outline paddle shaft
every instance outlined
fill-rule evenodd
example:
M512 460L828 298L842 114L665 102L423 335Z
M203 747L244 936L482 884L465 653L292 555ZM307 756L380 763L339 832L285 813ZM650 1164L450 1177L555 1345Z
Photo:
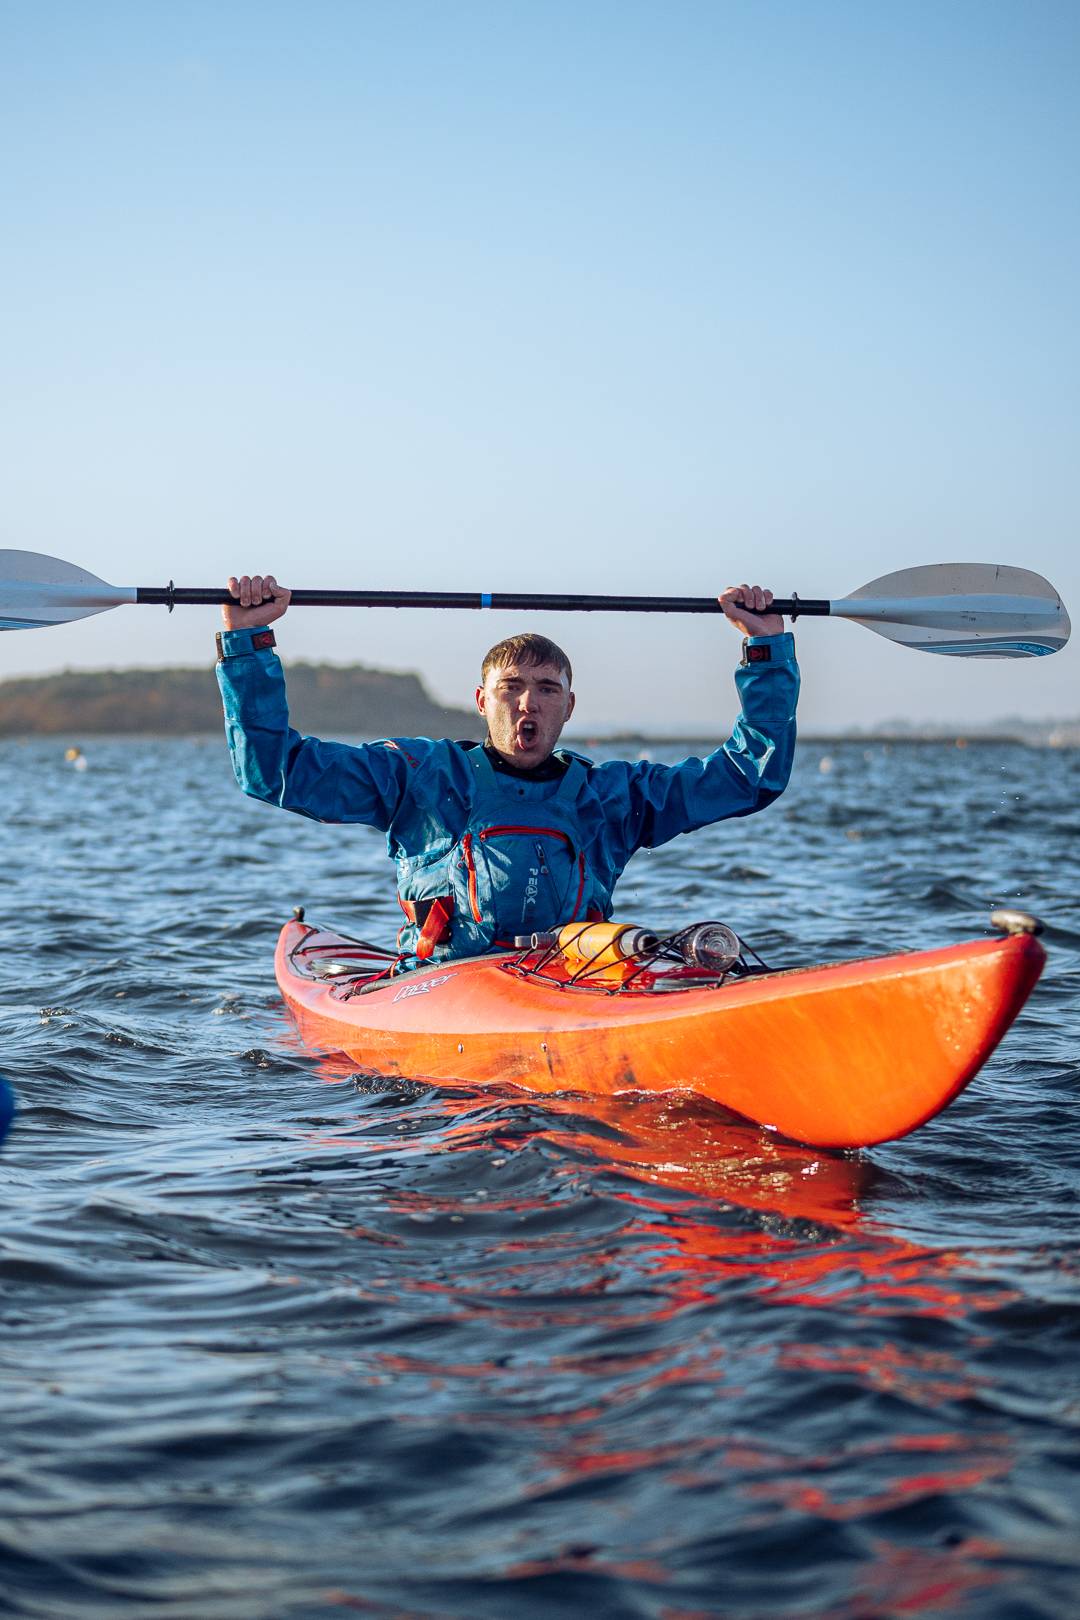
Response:
M543 593L411 592L296 589L291 594L291 606L305 606L405 608L567 612L586 611L619 612L718 613L722 611L715 597L675 597L584 595L555 595ZM220 589L178 588L171 585L163 588L137 587L135 601L142 604L173 606L228 604L236 600L228 591ZM764 612L790 616L828 616L832 610L829 599L775 599Z
M1029 570L1002 564L952 563L915 566L880 577L843 599L802 599L794 593L761 611L793 619L805 616L843 618L914 650L966 657L1025 658L1056 652L1066 645L1072 627L1058 592L1045 578ZM224 587L209 588L115 586L62 559L25 551L0 549L0 632L69 623L126 604L229 606L236 600ZM716 597L682 597L435 591L300 590L289 593L296 606L481 610L488 609L519 614L535 611L722 614ZM746 618L755 611L747 602L736 604ZM261 608L243 615L248 624L258 619Z

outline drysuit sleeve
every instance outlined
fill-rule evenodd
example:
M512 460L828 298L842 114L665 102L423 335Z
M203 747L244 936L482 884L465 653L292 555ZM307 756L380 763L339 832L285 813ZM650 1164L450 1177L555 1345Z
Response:
M627 860L637 848L659 846L677 836L728 818L751 814L775 800L787 785L793 761L796 732L795 713L800 681L792 634L748 638L744 645L744 660L734 676L742 707L729 739L706 758L688 758L673 766L647 762L612 762L597 768L601 781L610 773L601 790L618 822Z
M434 746L426 739L351 745L303 736L290 726L283 668L276 654L266 645L252 645L265 639L265 630L228 630L220 634L217 677L223 700L226 737L237 782L247 795L323 822L367 824L386 832L401 802L409 772L418 762L418 755Z

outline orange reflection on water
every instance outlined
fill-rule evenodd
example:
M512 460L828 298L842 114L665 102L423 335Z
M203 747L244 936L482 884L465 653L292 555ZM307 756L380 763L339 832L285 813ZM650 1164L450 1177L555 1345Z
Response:
M419 1377L436 1391L457 1380L491 1385L491 1401L464 1401L455 1421L543 1436L534 1472L520 1487L523 1500L537 1501L583 1482L658 1475L670 1491L719 1491L745 1502L747 1531L787 1516L857 1526L870 1552L852 1564L852 1593L815 1620L866 1620L867 1615L954 1615L992 1584L1012 1579L992 1542L957 1536L956 1544L914 1548L891 1539L880 1518L981 1490L1008 1475L1014 1458L1007 1436L960 1430L956 1408L983 1393L985 1382L961 1356L888 1342L889 1319L919 1317L965 1324L973 1313L1000 1307L1016 1295L981 1281L969 1256L921 1247L884 1229L872 1214L877 1173L870 1158L824 1153L791 1144L689 1096L527 1097L487 1090L480 1094L430 1093L408 1111L413 1133L388 1145L396 1153L476 1155L468 1193L432 1195L416 1187L392 1195L393 1211L440 1221L498 1214L483 1253L498 1264L478 1274L468 1257L454 1277L455 1245L448 1240L440 1277L402 1276L395 1286L437 1297L452 1316L526 1334L554 1328L656 1326L744 1291L749 1304L829 1312L857 1338L864 1323L868 1342L816 1342L808 1317L787 1319L801 1338L774 1344L759 1330L737 1356L721 1342L668 1343L645 1353L546 1355L517 1367L481 1357L453 1363L390 1352L373 1358L376 1377ZM779 1390L788 1376L812 1406L815 1380L847 1382L858 1395L897 1400L909 1414L893 1423L883 1408L875 1440L840 1445L834 1455L808 1453L801 1441L739 1433L738 1399L745 1380L764 1364ZM680 1385L701 1393L702 1429L690 1438L617 1441L613 1414ZM558 1218L558 1202L534 1190L555 1175L626 1209L626 1221L591 1235ZM503 1161L540 1147L554 1149L528 1192L485 1197ZM369 1112L362 1119L372 1135L312 1136L311 1141L386 1154L387 1134ZM518 1577L584 1567L574 1549L514 1567ZM606 1566L647 1581L666 1579L659 1557ZM325 1060L324 1077L337 1083L356 1072L349 1060ZM560 1379L560 1398L536 1409L535 1389ZM507 1235L508 1219L529 1218L520 1234ZM927 1418L932 1432L899 1432Z
M421 1092L410 1117L429 1109L433 1127L390 1144L401 1155L482 1151L491 1163L543 1143L566 1153L562 1175L604 1180L604 1195L624 1201L633 1215L618 1237L623 1256L632 1240L644 1270L667 1280L668 1312L705 1299L719 1281L752 1278L760 1295L813 1308L849 1308L864 1316L910 1313L945 1318L998 1308L1017 1296L997 1285L973 1292L970 1259L891 1236L863 1214L877 1174L871 1159L804 1148L746 1122L689 1093L547 1096L485 1090ZM545 1207L543 1198L512 1195L488 1199L481 1171L470 1196L433 1196L417 1190L397 1194L389 1207L414 1216L467 1218L479 1211L529 1215ZM569 1237L559 1229L493 1241L492 1253L522 1253L521 1282L533 1276L538 1254L563 1252ZM574 1292L593 1295L609 1287L612 1254L598 1237L594 1279L575 1278ZM327 1054L316 1061L320 1076L332 1085L355 1078L354 1061ZM709 1218L716 1205L760 1213L767 1221L747 1228ZM368 1143L363 1135L305 1133L319 1146L362 1150ZM373 1132L371 1151L387 1152L386 1133ZM504 1266L500 1275L513 1291L514 1269ZM547 1320L570 1322L573 1310Z
M952 1437L953 1449L964 1452L968 1460L964 1466L952 1469L938 1468L919 1473L899 1474L881 1490L854 1495L841 1495L799 1479L783 1479L746 1485L748 1493L799 1513L840 1522L849 1522L899 1509L918 1499L969 1490L1007 1474L1013 1464L1010 1454L971 1458L971 1442L960 1434ZM856 1450L843 1452L841 1459L846 1470L867 1455ZM898 1471L902 1466L902 1458L892 1459ZM837 1467L835 1458L827 1466ZM804 1459L799 1466L804 1470L807 1465ZM916 1447L901 1448L909 1452Z
M977 1594L1005 1581L1020 1582L1022 1572L994 1567L994 1561L1002 1556L1004 1548L988 1538L965 1538L954 1547L940 1549L899 1546L877 1536L872 1540L870 1569L858 1572L854 1592L841 1603L816 1614L813 1620L866 1620L873 1616L956 1616L965 1611L978 1616Z
M780 1366L796 1370L808 1370L826 1373L857 1374L861 1382L880 1393L895 1394L913 1403L934 1407L946 1401L970 1399L976 1396L986 1381L978 1377L956 1357L943 1352L903 1349L893 1344L875 1345L841 1345L793 1344L782 1348L779 1357ZM922 1447L929 1444L927 1437L920 1437Z

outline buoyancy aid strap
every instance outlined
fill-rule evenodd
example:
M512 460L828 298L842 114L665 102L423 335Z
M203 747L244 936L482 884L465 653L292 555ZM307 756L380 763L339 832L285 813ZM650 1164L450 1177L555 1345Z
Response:
M587 778L587 767L585 761L560 749L558 757L568 759L568 767L559 784L558 797L562 799L576 798Z
M399 903L409 921L420 930L414 949L415 957L425 961L433 955L435 948L449 937L454 909L454 898L450 895L415 901L405 899L398 895Z
M552 799L566 800L576 798L587 777L586 763L580 758L564 750L557 750L555 757L567 761L567 768L562 777L554 779L554 790L547 798L547 803ZM502 793L510 793L509 784L515 780L512 773L497 773L481 744L466 751L466 757L483 788Z

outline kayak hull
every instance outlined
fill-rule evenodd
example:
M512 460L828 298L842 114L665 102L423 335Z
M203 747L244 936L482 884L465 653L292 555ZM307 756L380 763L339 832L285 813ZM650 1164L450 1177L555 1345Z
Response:
M509 1084L537 1092L617 1093L689 1090L795 1140L819 1147L858 1148L905 1135L940 1112L974 1076L1008 1029L1041 972L1046 953L1032 934L978 940L940 949L805 968L662 992L589 989L520 974L516 955L492 955L425 968L359 990L356 976L322 977L329 960L346 969L357 942L294 920L281 931L276 954L277 981L305 1042L322 1050L343 1052L370 1072L443 1083Z

